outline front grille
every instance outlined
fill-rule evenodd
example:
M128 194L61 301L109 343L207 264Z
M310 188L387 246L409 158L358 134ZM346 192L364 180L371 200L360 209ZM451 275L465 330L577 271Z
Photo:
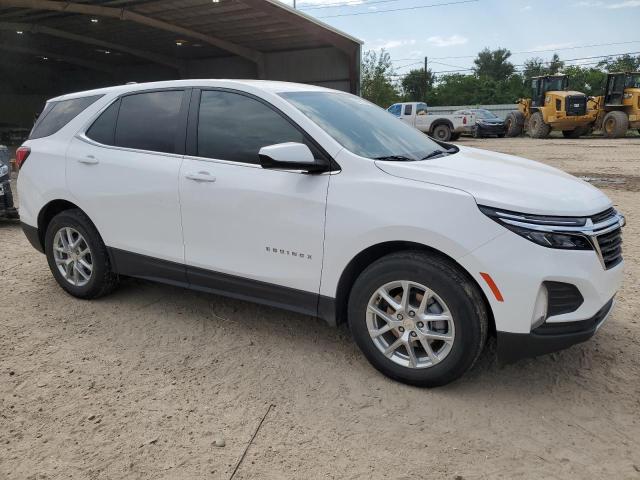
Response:
M548 317L576 311L583 303L584 299L577 287L572 284L561 282L549 281L545 281L543 285L547 288L548 302L547 315Z
M586 114L587 106L587 100L586 96L582 95L571 95L566 97L566 105L565 109L568 116L582 116Z
M614 267L622 261L622 228L618 228L610 232L597 236L598 244L604 265L607 270Z
M597 224L614 216L616 212L614 208L612 207L600 213L591 216L592 223Z

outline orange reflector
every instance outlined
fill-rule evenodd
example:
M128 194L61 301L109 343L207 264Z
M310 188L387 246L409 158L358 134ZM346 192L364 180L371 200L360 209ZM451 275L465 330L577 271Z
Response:
M504 301L503 297L499 289L490 275L486 273L482 272L480 272L480 274L487 284L493 293L497 301L502 302Z

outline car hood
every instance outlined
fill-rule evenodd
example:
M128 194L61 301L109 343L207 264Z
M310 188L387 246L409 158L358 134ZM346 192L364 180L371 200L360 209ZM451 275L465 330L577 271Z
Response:
M460 146L458 153L439 158L413 162L399 162L377 161L376 165L383 171L393 176L460 189L474 196L478 204L525 213L547 215L585 216L601 212L611 206L609 198L596 188L584 181L557 169L538 162L500 153Z

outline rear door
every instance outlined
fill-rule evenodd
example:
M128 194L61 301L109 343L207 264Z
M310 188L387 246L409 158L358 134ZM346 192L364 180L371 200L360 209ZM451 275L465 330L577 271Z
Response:
M145 268L134 266L141 262L154 263L143 259L140 255L165 260L183 265L184 253L178 193L178 178L184 150L189 92L182 89L137 92L126 95L116 100L101 113L87 130L74 138L67 153L67 179L70 190L97 227L107 246L116 249L116 253L127 260L117 266L121 273L136 274L144 273ZM124 266L134 267L136 271L123 270Z

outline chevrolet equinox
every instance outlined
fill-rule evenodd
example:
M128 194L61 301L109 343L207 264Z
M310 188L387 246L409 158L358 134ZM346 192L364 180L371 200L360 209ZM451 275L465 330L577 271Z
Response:
M93 299L111 292L121 276L132 276L256 302L322 318L334 325L347 321L357 345L375 368L398 381L421 386L443 385L461 376L478 358L490 333L497 337L497 355L505 361L552 352L590 338L610 314L623 271L621 230L625 220L598 189L557 169L518 157L438 142L400 121L384 110L354 95L313 86L271 81L185 80L120 86L60 96L47 102L27 141L16 152L21 223L27 238L46 257L53 276L65 291L78 298Z

